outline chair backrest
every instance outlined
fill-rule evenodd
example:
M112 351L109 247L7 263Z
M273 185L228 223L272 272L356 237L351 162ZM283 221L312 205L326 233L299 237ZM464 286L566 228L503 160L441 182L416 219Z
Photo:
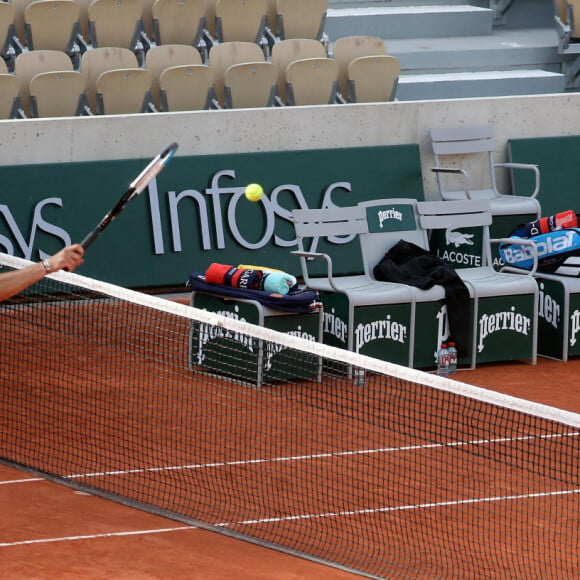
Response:
M90 42L90 37L88 20L89 20L88 12L89 6L93 0L75 0L79 6L80 12L79 18L80 32L86 44Z
M331 58L310 58L295 61L289 64L286 70L286 83L287 101L289 105L312 105L329 104L335 102L338 83L337 79L338 71L338 64Z
M29 99L29 84L33 77L38 74L43 72L66 71L73 71L73 65L71 59L65 52L53 50L35 50L23 52L16 57L14 74L18 79L20 83L20 99L22 108L26 115L30 116Z
M268 0L268 4L267 19L266 24L269 29L274 37L278 37L277 24L277 0Z
M133 49L139 36L142 26L142 9L141 0L93 0L88 8L89 28L90 41L94 47L120 47Z
M333 47L332 55L339 65L339 90L346 99L348 92L348 69L351 62L360 57L368 56L387 55L387 49L384 40L376 36L364 35L354 35L337 38Z
M224 102L226 108L248 108L267 107L273 105L277 75L276 66L269 62L239 63L228 68L224 76Z
M194 47L190 45L176 44L165 44L151 47L147 52L145 59L145 68L151 72L152 76L151 94L153 102L159 110L160 104L159 81L161 73L168 68L183 65L202 65L202 60L199 51Z
M257 44L251 42L237 41L232 41L215 45L210 49L209 58L209 64L214 72L214 84L216 96L220 106L224 107L224 78L226 70L232 65L250 62L265 62L265 58L262 50Z
M216 14L215 9L217 0L205 0L205 25L207 30L212 38L215 38L216 34L215 22Z
M281 40L291 38L307 38L319 40L321 39L325 24L328 5L328 0L277 0L276 6L277 16L277 29L278 35Z
M426 230L420 227L417 210L418 200L406 198L393 198L361 202L357 206L363 209L367 225L367 231L359 235L365 272L369 277L374 278L373 269L380 261L386 252L398 242L403 239L425 249L430 248Z
M15 27L14 23L15 15L15 8L13 4L5 2L0 2L0 54L7 54L7 52L11 37L15 35Z
M75 36L80 30L80 8L75 0L42 0L32 2L26 7L24 16L25 20L25 29L26 43L29 50L42 49L60 50L66 52L70 51L75 41Z
M264 35L268 9L267 0L217 0L215 7L216 37L221 42L236 41L255 42L259 42Z
M19 98L20 84L17 78L13 74L8 74L4 73L0 74L0 119L8 119L14 117L16 112L15 108L19 102Z
M14 6L15 11L14 15L14 19L15 31L16 35L22 44L25 45L26 41L25 30L25 12L26 8L33 0L12 0L10 4Z
M101 47L86 51L82 56L81 61L81 72L85 76L86 82L87 99L90 108L94 113L96 110L96 82L99 76L107 70L138 68L138 60L134 52L127 48L111 47Z
M400 72L400 64L397 57L386 55L360 57L353 59L348 68L348 101L355 103L382 102L394 100Z
M213 71L209 66L198 64L200 65L181 65L168 68L162 72L159 79L160 99L160 111L182 111L203 110L209 108L213 94Z
M29 84L31 117L62 117L75 116L81 113L81 108L85 99L85 78L79 71L62 71L41 73L33 77Z
M149 40L154 40L153 17L153 6L156 0L141 0L142 13L141 15L142 29L145 34Z
M206 9L205 0L155 0L152 9L153 39L158 45L165 44L178 44L197 45L200 39L205 21L205 15Z
M97 114L130 114L146 112L148 103L150 99L151 73L145 69L135 68L131 69L117 69L104 72L97 78L96 85L97 105L96 110Z
M320 41L312 39L287 39L274 44L271 53L271 60L277 69L277 89L278 95L283 104L287 102L286 93L286 70L288 65L292 62L307 58L327 58L326 50L324 46Z

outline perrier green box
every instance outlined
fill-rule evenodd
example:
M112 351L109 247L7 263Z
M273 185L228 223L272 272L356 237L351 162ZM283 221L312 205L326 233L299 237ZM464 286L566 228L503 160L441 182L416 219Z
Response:
M298 378L318 378L321 371L321 362L319 357L306 353L300 353L297 358L297 351L284 348L283 344L261 340L244 333L235 333L218 326L196 322L191 326L189 357L191 369L200 368L221 375L235 378L259 388L265 383L290 380ZM229 317L314 341L321 342L322 332L322 309L308 314L300 314L284 312L267 307L254 300L237 298L231 299L193 291L191 298L192 306Z

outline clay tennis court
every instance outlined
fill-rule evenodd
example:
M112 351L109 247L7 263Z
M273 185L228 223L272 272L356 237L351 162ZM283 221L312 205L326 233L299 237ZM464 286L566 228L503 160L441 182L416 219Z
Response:
M18 370L26 392L13 398L4 393L2 414L16 425L28 425L22 454L33 448L35 468L50 470L54 457L43 457L43 439L47 437L66 463L74 453L66 434L72 424L81 440L87 431L98 434L105 447L94 451L95 474L79 469L73 477L99 479L99 487L150 504L152 493L163 506L191 502L204 521L215 522L229 515L228 527L244 534L250 524L255 537L298 537L301 522L270 516L292 510L292 497L270 492L273 488L290 489L299 495L304 476L292 460L280 465L225 465L227 440L239 440L243 449L269 438L273 443L272 456L298 456L307 453L302 441L308 431L325 430L337 438L337 450L348 444L356 448L402 447L409 442L404 433L386 441L360 416L371 406L362 393L350 421L333 424L323 410L305 412L302 408L316 387L321 409L335 405L332 384L295 390L290 400L245 388L220 391L228 400L219 399L220 379L214 379L202 389L188 389L193 380L188 370L169 371L163 366L156 379L161 386L178 379L180 397L173 400L162 398L176 390L142 390L128 395L127 374L140 374L140 358L134 358L128 373L124 337L107 333L107 320L120 309L114 308L85 325L79 312L59 331L68 336L77 333L62 360L83 360L82 368L70 367L75 381L84 386L106 366L108 381L98 387L79 389L71 399L68 373L45 379L35 369L35 357L55 353L55 338L42 345L18 312L19 326L9 327L16 351L30 352L30 361ZM339 578L353 575L152 515L2 467L0 483L2 574L8 578L104 577L139 578ZM347 478L355 458L322 458L324 478L335 482L331 489L309 480L309 493L298 499L315 515L331 500L354 511L349 518L310 518L309 533L325 541L331 557L346 553L355 563L359 553L382 549L385 541L403 566L411 543L418 552L436 557L442 550L457 561L458 573L465 563L457 554L468 550L484 563L494 549L514 549L507 538L489 540L482 546L473 529L462 527L467 506L454 506L449 517L449 527L461 531L448 547L431 546L428 523L421 512L386 514L374 509L371 527L356 526L366 520L369 497L383 498L384 470L389 469L398 488L409 488L416 456L395 458L387 465L371 457L365 467L365 480L356 485ZM573 411L580 411L577 362L562 363L541 359L536 367L521 363L490 366L458 374L460 380ZM201 491L210 488L220 508L193 488L179 487L179 478L153 464L159 451L169 448L172 465L209 464L197 455L201 450L214 460L225 479L215 478L205 469L194 479ZM471 471L484 475L483 491L499 476L482 460L471 457L465 473L454 480L428 482L444 502L447 488L454 490ZM50 422L28 423L20 408L37 406L35 396L48 401ZM422 463L445 461L446 449L420 450ZM550 509L559 519L568 518L565 499L551 499ZM41 318L48 328L57 328L64 323L51 317L58 309L48 305ZM519 491L529 489L517 472L506 474L505 481ZM393 522L401 529L419 529L419 536L388 535ZM382 420L387 424L397 419L388 413L394 399L381 401ZM161 352L174 350L165 344L165 332L156 332L156 348ZM104 456L107 464L123 466L122 471L102 473L98 467ZM100 402L105 396L117 401L116 384L126 398L105 408ZM247 482L253 482L255 505L244 504ZM539 544L518 547L518 551L534 558ZM494 518L511 518L523 515L518 508L512 513L499 510ZM538 490L550 489L553 484L539 476L534 483ZM553 543L549 521L542 521L543 537ZM113 347L91 353L90 342ZM123 449L119 449L115 432L124 429ZM177 344L186 343L187 327L177 334ZM203 401L207 416L185 410L200 408ZM149 462L156 472L153 477L142 466ZM286 417L283 432L274 418ZM168 429L164 422L170 415L175 425ZM235 509L228 513L226 493ZM212 430L203 431L210 422L219 425ZM37 326L38 313L27 322ZM143 439L150 445L139 454ZM184 481L190 471L179 468ZM5 313L3 322L7 325L12 313ZM345 535L338 530L354 525Z

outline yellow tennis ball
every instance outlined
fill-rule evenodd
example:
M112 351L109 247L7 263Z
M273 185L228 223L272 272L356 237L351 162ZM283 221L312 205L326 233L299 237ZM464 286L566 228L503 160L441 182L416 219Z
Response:
M263 194L263 188L259 184L255 183L250 183L252 184L247 185L244 192L246 197L249 201L256 202L260 200Z

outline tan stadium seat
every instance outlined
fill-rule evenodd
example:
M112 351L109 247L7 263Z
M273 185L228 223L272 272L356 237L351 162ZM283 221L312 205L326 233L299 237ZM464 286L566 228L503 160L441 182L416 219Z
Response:
M20 116L18 112L20 100L19 97L20 84L17 78L11 74L7 74L5 70L4 72L0 74L0 119L5 119L16 118Z
M137 54L140 66L143 62L145 49L143 44L142 29L142 17L143 9L140 0L93 0L89 6L88 10L90 42L94 48L101 47L118 47L131 49Z
M10 2L14 7L15 12L14 15L15 33L21 44L24 46L26 42L25 31L25 10L28 5L35 0L13 0Z
M134 52L127 48L111 47L103 47L89 50L82 55L81 62L81 71L86 80L86 87L88 104L92 112L96 112L96 82L99 76L105 71L117 69L138 68L139 66L137 58Z
M190 45L176 44L163 44L165 45L152 46L147 53L145 59L145 68L151 72L152 76L151 94L153 102L158 109L160 109L159 82L161 73L168 68L183 65L202 65L202 59L198 50L194 47Z
M152 7L153 39L157 45L166 44L188 44L194 46L198 46L202 37L203 28L205 21L205 0L156 0Z
M265 57L261 48L257 44L250 42L234 41L218 44L212 47L209 54L209 64L214 73L214 85L216 98L221 108L225 107L224 98L224 78L226 70L232 65L253 62L265 62Z
M328 4L328 0L276 0L274 8L273 1L269 0L268 22L272 23L275 17L274 31L269 25L270 44L283 40L293 38L308 38L322 41L327 47L328 39L324 32Z
M41 73L33 77L29 83L30 99L30 109L32 117L65 117L83 115L89 113L86 104L85 77L78 71L53 72Z
M271 60L277 69L277 97L279 104L284 105L287 103L286 92L286 78L285 73L288 65L292 62L307 58L327 58L326 50L324 46L320 41L312 39L288 39L275 43L272 48Z
M41 0L30 3L25 10L25 36L26 44L29 50L42 49L47 49L64 51L73 59L73 63L78 67L81 48L79 36L80 32L80 8L75 0ZM83 46L83 51L87 48Z
M286 88L288 105L294 106L298 105L319 105L336 103L338 80L338 64L331 58L309 58L295 61L289 64L286 70Z
M254 42L260 45L267 55L267 44L265 36L266 21L268 9L267 0L217 0L215 7L216 38L219 43L234 41Z
M14 74L18 79L20 83L20 96L21 106L26 116L30 116L29 97L29 84L33 77L40 73L47 72L73 71L73 64L70 58L65 52L53 50L35 50L23 52L16 57Z
M348 92L348 68L351 62L358 58L366 56L387 55L387 49L383 40L379 37L363 35L354 35L338 38L333 45L332 56L337 62L339 66L339 90L346 99Z
M16 11L14 5L6 2L0 2L0 54L2 62L8 62L11 70L13 68L16 51L14 47L14 41L16 37L16 29L14 24Z
M211 38L215 38L216 36L215 20L216 16L215 7L218 0L205 0L205 27L208 33Z
M100 115L133 114L151 111L150 89L151 85L151 72L141 68L134 68L130 69L117 69L104 72L96 79L96 112Z
M160 99L160 111L190 111L216 108L213 99L213 71L208 65L183 65L167 68L161 74L159 79Z
M224 76L224 98L225 108L252 108L273 106L277 76L276 66L269 62L239 63L228 68Z
M400 64L397 57L386 55L360 57L353 60L348 67L348 102L355 103L385 102L394 100L400 72Z

